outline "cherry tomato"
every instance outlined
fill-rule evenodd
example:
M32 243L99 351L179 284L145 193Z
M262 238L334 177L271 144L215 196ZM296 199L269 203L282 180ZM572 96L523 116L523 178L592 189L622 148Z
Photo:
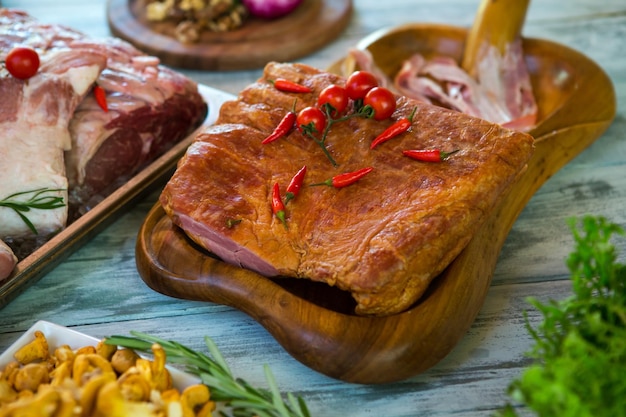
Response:
M363 104L371 106L374 110L374 114L373 118L380 121L388 118L392 115L396 108L396 101L395 97L391 91L383 87L374 87L366 94L363 100Z
M311 133L319 133L323 132L327 122L325 114L319 108L315 107L306 107L299 112L296 121L297 126L299 131L303 133L307 131Z
M334 116L338 116L346 110L349 100L349 98L346 89L343 87L334 84L328 86L321 91L318 97L317 106L321 108L326 104L330 105L335 110L330 112Z
M346 82L346 89L349 97L354 100L363 99L369 90L373 88L378 86L378 82L376 78L372 73L365 71L354 71L348 78Z
M5 66L9 73L14 77L20 79L26 79L30 78L36 74L39 68L40 62L38 53L33 49L26 47L15 47L6 55Z

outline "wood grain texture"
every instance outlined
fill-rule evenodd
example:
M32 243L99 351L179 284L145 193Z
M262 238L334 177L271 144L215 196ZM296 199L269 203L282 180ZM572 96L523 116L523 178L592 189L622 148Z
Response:
M193 245L177 227L173 225L158 204L150 212L138 235L136 253L138 271L146 283L155 290L174 297L219 303L234 307L251 316L267 329L287 351L304 364L326 375L350 382L370 384L395 382L414 376L430 368L446 356L468 330L484 302L502 246L514 222L536 190L563 166L598 138L614 119L616 108L613 86L603 70L578 52L555 43L533 39L525 39L525 53L537 97L540 114L538 124L530 133L536 138L536 149L527 170L500 203L467 247L433 283L423 298L412 308L402 313L382 318L359 317L350 313L350 301L340 297L336 305L327 303L337 295L330 287L315 287L307 292L298 292L285 285L285 280L271 280L253 272L224 263ZM403 61L416 52L433 55L444 54L461 59L466 33L464 29L439 25L406 25L377 33L360 43L358 47L369 49L378 65L392 77ZM597 103L590 110L585 103Z
M304 56L322 47L336 38L348 23L352 12L352 0L305 0L291 13L286 17L270 20L250 17L243 26L235 30L226 32L203 32L198 42L191 44L185 44L178 41L175 35L175 24L168 22L149 22L145 15L145 0L109 0L107 5L109 26L113 34L130 42L140 49L152 55L159 57L164 64L175 67L191 69L212 70L237 70L263 67L269 61L287 62Z
M565 2L561 0L543 0L530 2L523 36L551 40L579 51L602 67L612 80L617 96L617 116L602 136L551 177L534 194L513 225L502 248L485 301L471 327L451 352L434 367L412 378L396 383L369 385L347 383L319 373L295 360L260 323L237 309L220 304L172 298L149 289L138 274L134 255L138 231L157 200L158 191L141 200L0 311L0 350L4 350L38 319L50 320L97 337L137 330L185 343L192 348L205 351L203 335L213 337L234 374L259 387L267 387L262 365L270 365L280 390L303 395L314 417L489 417L507 402L506 387L530 363L524 353L533 343L525 327L523 312L527 311L532 324L539 322L539 314L526 300L530 295L544 300L561 299L572 294L564 260L573 247L573 240L565 220L588 213L606 216L626 228L626 56L623 51L626 23L623 0ZM409 23L424 22L469 27L473 22L479 0L354 0L354 16L337 39L300 61L324 69L338 60L362 38L381 29ZM1 0L4 7L19 7L46 21L65 24L95 36L109 35L105 0ZM189 71L184 71L199 82L234 94L261 76L261 70L225 71ZM618 245L622 262L626 261L626 241ZM592 102L587 109L599 106Z

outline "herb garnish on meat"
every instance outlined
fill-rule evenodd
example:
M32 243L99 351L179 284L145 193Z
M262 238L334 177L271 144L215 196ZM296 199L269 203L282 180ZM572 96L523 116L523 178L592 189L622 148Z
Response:
M24 213L28 212L33 209L46 210L59 208L65 206L63 197L56 195L46 195L46 193L57 193L65 190L61 189L40 188L33 190L15 193L8 196L0 201L0 207L6 207L12 209L24 222L34 234L39 234L31 221ZM32 193L32 195L26 199L21 199L21 197L25 197Z

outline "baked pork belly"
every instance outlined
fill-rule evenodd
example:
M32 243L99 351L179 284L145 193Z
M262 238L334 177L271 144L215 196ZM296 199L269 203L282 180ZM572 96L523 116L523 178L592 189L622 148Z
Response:
M323 282L351 293L357 303L356 313L364 315L388 315L406 310L419 299L430 283L463 249L502 196L523 171L533 151L534 138L486 121L401 96L397 96L397 108L391 119L380 121L358 117L333 124L326 140L328 150L339 166L333 167L318 144L295 130L287 136L268 144L260 143L272 132L284 115L296 105L296 111L315 104L319 92L330 84L344 84L345 79L304 65L269 63L259 81L243 90L237 100L224 103L217 124L202 131L188 149L161 195L160 202L171 219L194 241L226 262L256 271L268 277L291 277ZM270 203L273 184L279 183L283 194L293 175L303 166L307 166L305 182L299 194L286 205L286 228L274 214ZM415 111L411 130L371 150L370 145L373 139L396 120L410 115ZM337 174L370 166L374 170L357 182L345 188L309 185L320 183ZM439 149L446 152L459 151L442 163L425 163L402 156L403 149ZM269 80L284 78L305 84L314 90L309 95L278 92Z

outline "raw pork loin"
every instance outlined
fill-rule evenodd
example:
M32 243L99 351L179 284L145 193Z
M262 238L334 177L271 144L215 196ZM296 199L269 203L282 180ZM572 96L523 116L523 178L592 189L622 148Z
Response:
M4 174L0 188L0 201L16 193L31 192L10 198L28 199L33 197L34 190L45 189L48 196L62 196L65 206L52 210L30 210L27 215L40 238L57 232L135 174L139 169L192 132L205 118L207 107L198 91L196 83L182 75L160 65L158 59L145 55L127 43L114 38L92 39L67 27L41 23L23 12L0 8L0 62L15 45L29 45L40 54L41 67L35 76L26 81L15 79L4 69L0 69L0 170ZM0 237L9 243L33 237L32 229L11 209L0 207ZM98 105L90 91L97 84L107 91L108 112Z
M64 44L52 46L50 39L35 31L25 15L0 8L0 61L4 61L7 54L14 46L21 44L39 48L41 65L37 74L26 81L13 78L4 67L0 70L0 168L3 178L0 188L0 200L6 199L24 201L35 197L37 190L47 190L40 197L61 197L65 203L68 199L68 183L65 173L64 152L71 150L72 141L68 127L76 107L91 88L100 73L106 66L106 57L102 52L75 50ZM66 225L68 211L66 203L57 209L31 210L25 214L34 226L38 235L47 236L62 229ZM0 239L28 237L34 233L16 212L9 207L0 207ZM16 193L26 193L12 198Z
M340 166L334 168L316 143L296 131L281 139L266 145L261 143L296 102L297 110L314 105L319 92L331 83L344 84L344 79L303 65L270 63L265 69L264 77L240 93L238 100L224 103L217 124L200 133L179 164L177 170L164 189L160 201L169 217L194 241L227 262L254 270L264 275L303 278L328 283L351 293L357 302L356 313L371 315L388 315L405 310L418 300L430 283L462 250L511 184L524 170L533 150L534 139L526 134L509 130L483 120L404 97L397 97L397 109L391 119L383 121L356 117L333 125L327 139L328 150ZM283 193L292 176L305 164L307 168L305 183L297 197L287 204L287 229L272 213L270 203L273 184L278 182ZM370 150L370 142L396 119L409 116L415 110L412 130ZM309 187L342 172L350 172L368 166L375 169L352 186L338 189L324 186ZM404 157L402 149L435 149L456 153L443 163L423 163ZM308 85L314 93L297 95L277 91L269 81L280 77Z

